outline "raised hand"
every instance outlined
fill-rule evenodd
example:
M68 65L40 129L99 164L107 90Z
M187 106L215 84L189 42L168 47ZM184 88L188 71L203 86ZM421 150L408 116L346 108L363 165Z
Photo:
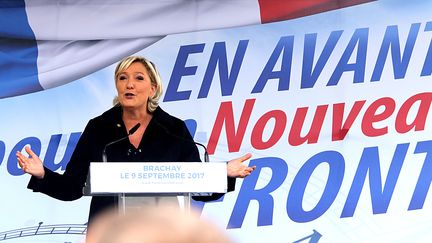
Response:
M27 157L20 152L21 151L16 152L16 154L19 166L21 167L24 172L34 176L40 179L44 177L45 173L44 169L43 164L39 157L27 146L26 148L25 146L25 150L29 155L29 157Z
M243 178L251 174L254 169L257 168L255 167L257 166L249 167L242 163L252 157L252 156L249 152L241 157L234 159L229 161L227 165L227 171L228 177Z

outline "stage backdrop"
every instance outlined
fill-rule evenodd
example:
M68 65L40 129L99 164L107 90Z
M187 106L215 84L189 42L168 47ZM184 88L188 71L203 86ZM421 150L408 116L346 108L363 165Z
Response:
M248 164L257 166L256 171L244 180L237 180L236 191L227 194L222 200L201 205L202 215L217 223L237 242L426 242L432 240L430 217L432 209L429 191L432 175L432 119L430 114L432 98L432 49L431 45L432 27L430 16L431 3L427 1L376 1L286 21L242 27L168 35L145 49L132 50L130 54L143 55L154 61L161 72L164 88L160 106L170 113L188 122L195 140L207 145L211 161L225 161L251 151L253 155ZM9 91L1 90L0 108L2 112L0 138L0 173L2 201L0 209L0 242L78 242L82 240L88 213L89 197L72 202L61 202L25 188L29 179L17 166L15 154L28 144L40 155L46 166L61 173L64 169L80 135L88 120L110 108L115 92L113 76L114 66L108 64L90 74L72 82L59 78L39 92L35 89L23 90L11 85Z

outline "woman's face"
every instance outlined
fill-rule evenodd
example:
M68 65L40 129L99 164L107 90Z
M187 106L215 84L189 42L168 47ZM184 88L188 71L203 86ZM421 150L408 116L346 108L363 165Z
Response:
M124 108L130 108L139 110L143 109L147 112L147 106L148 98L153 96L155 93L155 86L151 84L150 78L148 74L146 69L142 63L138 62L134 62L126 69L118 74L116 80L116 87L118 94L118 98L120 105Z

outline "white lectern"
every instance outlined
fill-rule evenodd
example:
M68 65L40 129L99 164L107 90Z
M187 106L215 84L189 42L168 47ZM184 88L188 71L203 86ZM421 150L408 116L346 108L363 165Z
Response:
M227 193L227 174L226 163L220 163L214 162L210 163L194 162L97 162L90 163L89 180L86 186L87 195L97 196L100 195L109 195L118 196L118 207L120 213L125 214L128 207L142 207L148 204L157 204L168 201L172 202L174 201L178 202L178 197L183 195L183 206L185 210L190 210L191 199L191 195L206 193Z

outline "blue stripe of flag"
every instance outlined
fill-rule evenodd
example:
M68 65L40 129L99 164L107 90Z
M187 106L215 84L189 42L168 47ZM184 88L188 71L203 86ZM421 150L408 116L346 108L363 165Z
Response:
M9 97L39 91L43 89L40 84L38 78L38 70L37 63L38 51L35 36L29 24L25 8L25 4L24 0L0 1L0 98Z

